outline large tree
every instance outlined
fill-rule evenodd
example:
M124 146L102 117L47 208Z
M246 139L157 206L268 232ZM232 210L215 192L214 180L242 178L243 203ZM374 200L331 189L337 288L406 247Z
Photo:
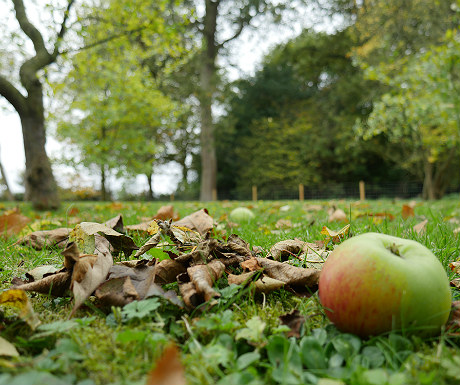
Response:
M195 0L188 2L196 8L193 14L197 16L192 24L197 34L201 39L201 55L198 63L199 85L197 96L199 103L201 160L201 178L200 199L205 201L213 199L217 190L217 164L215 134L215 128L212 111L217 89L219 69L217 63L218 58L231 42L240 36L242 32L258 19L266 17L265 23L270 23L269 17L273 16L274 20L279 20L283 12L289 9L294 9L304 2L303 0L284 2L265 0L239 0L235 1L217 0Z
M61 52L61 46L66 33L69 15L75 0L69 0L62 12L60 25L51 40L51 44L47 44L41 32L29 19L26 12L26 8L22 0L12 0L16 19L23 35L28 38L33 45L35 54L25 56L19 70L19 78L17 84L4 74L0 75L0 93L11 105L19 115L21 121L26 162L25 179L25 199L30 200L36 209L51 209L59 206L56 184L45 148L46 137L45 126L45 116L43 82L43 70L56 61ZM3 43L10 43L11 39L3 39ZM1 70L5 71L3 65Z

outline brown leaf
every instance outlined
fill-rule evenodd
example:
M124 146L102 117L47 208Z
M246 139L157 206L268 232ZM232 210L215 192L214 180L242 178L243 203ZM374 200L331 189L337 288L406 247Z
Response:
M425 219L425 220L419 223L414 226L413 225L413 230L419 235L420 235L426 232L427 225L428 223L428 219Z
M121 214L118 214L116 217L112 218L107 221L103 223L103 225L116 231L122 233L124 230L123 219Z
M169 219L178 220L178 214L174 212L174 207L171 205L166 205L159 208L153 219L157 219L162 220L164 221Z
M250 272L237 275L229 274L228 277L228 284L235 284L239 285L243 284L245 285L251 283L253 284L256 292L261 293L269 293L280 289L284 287L285 283L279 280L271 278L267 276L263 275L259 276L256 272ZM258 280L254 278L259 277Z
M458 289L460 289L460 278L456 278L451 281L450 282L450 286L454 287Z
M37 281L44 278L46 276L54 274L59 270L57 268L51 265L43 265L35 268L31 270L26 273L26 277L28 278L29 282Z
M17 234L31 221L31 219L21 214L18 209L14 210L6 213L0 216L0 235L5 239Z
M402 212L401 214L403 219L408 219L406 218L412 217L416 214L414 214L414 208L410 205L406 205L406 204L402 206Z
M75 303L70 316L72 316L81 305L96 289L99 285L105 281L110 269L113 264L113 260L109 243L107 239L95 233L95 254L91 255L81 256L79 260L74 264L72 275L71 289L74 295Z
M348 224L341 229L337 231L332 230L325 226L324 225L321 231L321 234L326 235L325 244L329 243L332 239L332 242L337 244L344 240L348 233L350 228L350 224Z
M182 226L192 230L196 230L199 234L203 236L209 231L213 228L214 222L212 217L208 213L207 209L202 209L195 212L185 217L180 220L173 223L176 226Z
M123 277L110 279L100 285L95 291L95 295L103 306L113 306L122 307L131 302L140 298L129 276Z
M26 245L31 247L37 250L41 250L47 247L58 247L63 248L65 247L69 237L69 234L72 229L68 228L59 228L51 230L36 231L29 234L20 239L17 243L22 245Z
M147 221L149 222L144 222L137 224L133 225L129 225L125 226L125 229L129 232L136 232L140 233L144 235L148 234L148 230L150 226L151 221Z
M331 222L348 222L348 219L346 214L342 209L333 207L333 210L330 210L329 215L328 221Z
M197 265L187 268L187 272L190 278L190 281L193 282L198 293L198 294L203 295L205 301L208 301L214 298L220 297L220 294L216 291L213 288L214 283L220 278L223 273L225 269L225 265L218 260L214 260L209 263L205 265Z
M458 274L460 274L460 261L456 261L458 262L452 262L449 264L449 268L454 272Z
M288 229L293 227L293 225L291 221L290 220L280 219L276 222L275 227L278 229Z
M146 385L186 385L187 383L185 376L185 371L180 359L179 351L176 345L171 345L166 348L163 354L157 362L155 367L148 375Z
M256 257L259 264L264 270L264 274L272 278L283 282L291 288L295 292L302 295L308 295L317 290L318 281L319 279L320 271L315 269L307 269L294 266L265 258Z
M306 321L304 316L300 314L300 313L296 308L290 312L286 314L280 316L279 318L282 324L288 326L291 330L285 335L289 338L291 337L300 338L300 333L302 326Z
M269 256L276 260L286 260L293 256L296 256L302 251L306 244L307 243L298 239L293 240L287 240L281 241L272 246L270 250Z
M254 257L244 261L240 264L242 268L251 272L253 271L257 271L261 269L261 267L258 263L257 259Z
M67 271L61 271L54 274L47 276L40 280L28 283L23 283L19 281L14 279L12 288L27 291L31 291L47 295L50 295L58 297L62 297L67 295L69 291L71 283L71 272Z
M460 301L453 301L451 311L449 319L447 323L446 329L451 332L456 332L460 334Z

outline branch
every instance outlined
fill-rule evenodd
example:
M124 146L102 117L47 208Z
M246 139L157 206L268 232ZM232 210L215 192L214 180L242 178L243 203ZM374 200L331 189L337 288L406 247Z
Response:
M79 48L63 51L59 54L67 54L76 52L80 52L85 50L90 49L95 47L106 43L121 37L128 35L128 36L137 32L139 32L148 27L146 26L141 26L143 27L136 28L131 30L125 31L121 33L112 35L100 40L87 45L83 46Z
M0 75L0 95L4 97L14 108L20 115L26 110L26 99L16 87L11 83L3 76Z
M61 26L59 33L58 33L52 56L56 58L59 54L59 48L63 38L67 30L67 28L66 23L69 17L70 11L75 0L69 0L68 3Z
M36 52L38 54L45 52L49 54L46 49L44 41L42 36L39 30L31 23L27 17L24 4L22 0L13 0L14 8L16 13L16 17L23 32L29 37L33 44Z
M238 24L238 27L234 34L229 38L218 44L218 48L222 48L224 45L240 36L242 32L246 26L249 26L251 19L248 20L244 18L241 18Z

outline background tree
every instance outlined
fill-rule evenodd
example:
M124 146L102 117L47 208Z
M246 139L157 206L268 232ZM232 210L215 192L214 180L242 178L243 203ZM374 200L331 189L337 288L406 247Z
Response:
M412 174L423 181L423 198L428 199L437 199L443 196L448 186L459 181L457 174L460 151L460 47L458 31L454 30L448 33L443 45L432 47L429 51L398 62L400 68L397 77L383 65L368 70L368 76L377 79L391 87L389 92L385 94L375 103L374 108L367 121L358 125L357 131L367 139L377 136L385 136L396 150L388 148L381 152L394 158Z
M0 75L0 93L11 105L19 115L21 121L26 162L25 179L25 199L30 200L36 209L47 209L58 208L59 200L55 181L48 156L45 149L46 136L45 127L45 117L43 83L43 70L55 62L62 51L62 43L67 31L67 24L74 1L68 0L60 13L60 21L54 34L46 43L44 37L37 27L29 20L23 0L12 0L14 11L22 36L26 37L33 45L35 54L30 54L21 50L23 40L21 36L17 46L21 52L17 54L22 56L22 62L18 71L19 77L14 81L4 73L5 69L2 65L2 75ZM15 32L11 36L2 40L4 44L17 43Z

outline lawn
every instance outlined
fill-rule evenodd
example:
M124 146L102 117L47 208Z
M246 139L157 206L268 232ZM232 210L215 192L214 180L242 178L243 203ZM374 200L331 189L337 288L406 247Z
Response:
M307 296L282 288L266 293L255 292L254 285L228 285L229 275L241 273L241 267L227 266L212 289L217 295L202 304L193 307L174 304L163 295L155 296L120 307L103 305L93 295L70 317L74 304L71 295L53 296L28 292L28 297L40 324L36 327L13 306L0 305L0 337L15 346L18 355L0 357L0 384L162 384L181 385L180 372L184 367L187 384L286 384L355 385L460 384L460 334L452 328L435 337L423 338L401 331L364 339L338 331L328 320L316 294ZM458 195L434 202L391 200L363 201L304 201L212 202L172 202L176 213L182 218L205 207L214 220L213 237L225 242L231 234L237 234L264 258L278 241L298 239L308 242L327 241L324 225L335 232L350 224L346 237L373 231L415 240L426 246L439 258L451 281L460 277L449 268L449 264L459 259L460 201ZM55 246L38 250L16 243L20 238L34 231L76 226L82 222L102 223L122 213L124 225L134 225L150 220L164 203L106 203L64 203L59 212L35 212L26 204L18 204L20 213L31 220L22 229L0 237L0 264L1 290L6 293L14 277L25 279L25 274L37 266L51 265L59 269L63 264L62 249ZM170 239L162 239L158 246L148 251L142 258L167 260L175 251ZM229 220L228 214L237 206L249 207L255 215L254 219L238 225ZM137 246L141 246L152 236L144 232L135 231L129 233ZM308 262L293 253L287 262L300 268ZM0 217L8 215L15 206L10 203L0 203ZM179 294L179 284L175 282L163 285L164 289ZM159 381L159 376L177 373L179 380ZM114 256L114 263L135 258L122 253ZM172 345L177 347L181 364L175 362ZM453 299L460 300L460 289L452 287ZM329 240L326 252L334 248L333 240Z

